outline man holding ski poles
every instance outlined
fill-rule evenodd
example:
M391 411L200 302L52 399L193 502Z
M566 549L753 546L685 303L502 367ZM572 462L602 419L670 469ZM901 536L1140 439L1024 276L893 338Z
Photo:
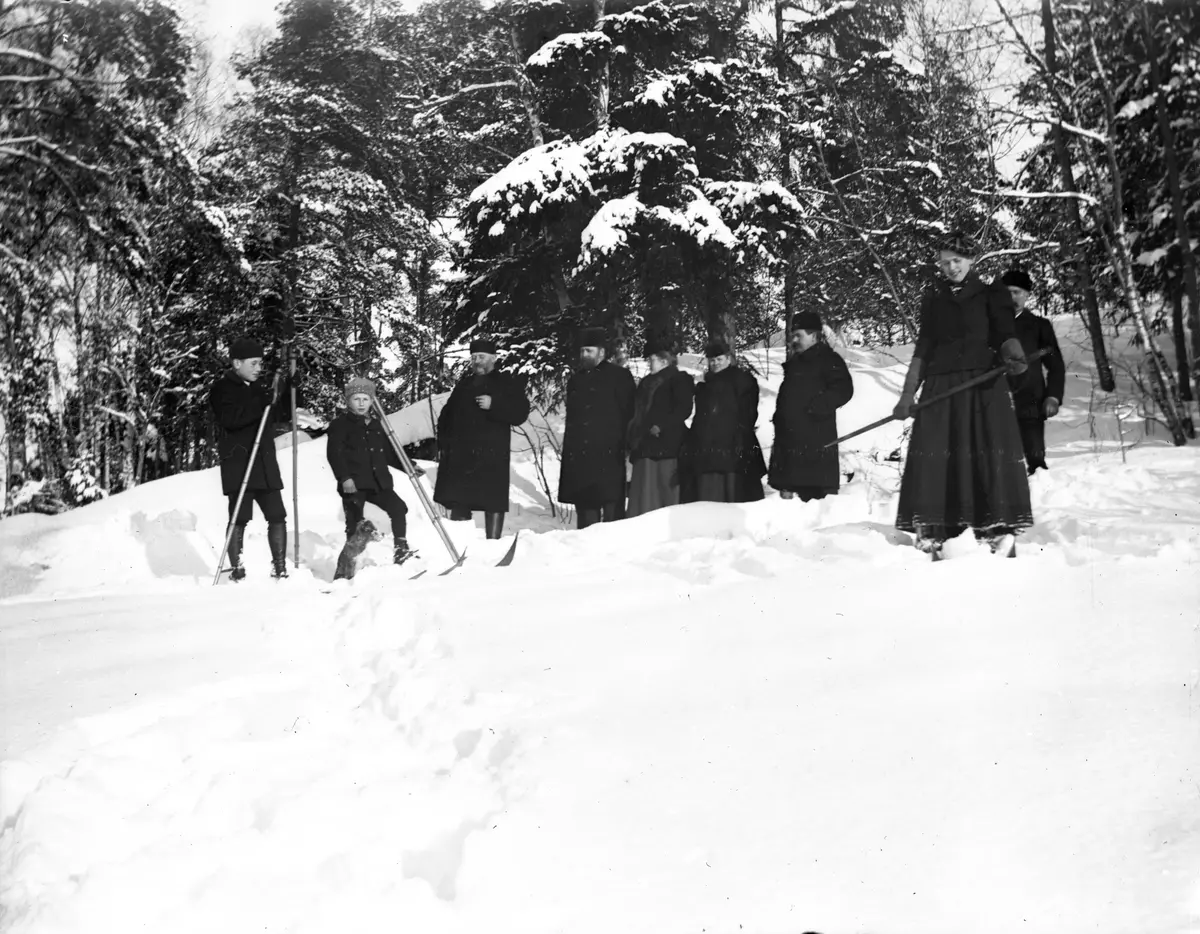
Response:
M223 493L227 496L231 527L227 534L230 577L233 581L243 580L246 574L241 558L244 530L252 515L252 507L255 502L268 524L268 542L271 554L273 578L286 578L287 514L281 493L283 485L273 437L264 431L267 420L287 420L283 373L281 369L269 387L260 382L263 369L263 346L256 340L243 337L230 342L231 368L216 381L211 391L209 402L219 427L218 449Z

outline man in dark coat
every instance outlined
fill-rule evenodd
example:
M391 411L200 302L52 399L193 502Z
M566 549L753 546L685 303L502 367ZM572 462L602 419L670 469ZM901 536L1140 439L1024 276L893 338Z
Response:
M632 517L680 502L679 455L687 430L686 422L692 411L694 388L693 376L678 369L676 355L667 341L649 340L644 348L651 372L639 382L635 396L634 413L627 433L632 471L629 495L628 517Z
M1045 421L1058 413L1063 398L1065 385L1065 364L1051 322L1025 309L1032 289L1032 281L1027 272L1013 268L1002 277L1001 283L1008 288L1015 310L1014 327L1027 357L1042 349L1049 351L1021 376L1009 378L1024 449L1028 472L1031 476L1038 468L1047 469L1045 445Z
M530 407L522 382L516 377L495 370L498 348L494 340L479 338L470 342L471 372L457 383L439 415L437 425L439 460L434 496L434 500L449 509L451 521L469 521L472 511L484 511L487 539L500 539L509 502L511 429L527 420Z
M1029 487L1017 419L1006 381L999 376L964 391L958 387L1003 363L1013 377L1027 370L1023 348L1015 333L1012 302L1006 287L984 283L972 268L977 251L969 239L955 234L938 244L937 262L942 276L930 285L923 299L914 354L894 416L902 419L910 417L919 386L928 398L956 391L942 402L916 411L901 481L896 524L902 530L916 533L918 547L940 561L944 541L969 528L990 541L994 553L1007 557L1016 555L1016 535L1033 524Z
M267 419L281 421L286 419L285 393L277 380L273 387L258 382L263 369L263 347L257 340L239 337L230 344L231 368L216 381L210 393L209 402L219 429L218 445L223 493L228 497L229 521L234 525L227 552L232 580L239 581L245 578L245 569L240 560L246 524L252 519L252 507L256 502L268 525L268 542L272 559L272 577L286 578L287 513L282 498L283 481L277 459L273 433L264 428L252 467L249 460L265 413L270 412ZM234 511L244 478L246 482L245 494L236 516Z
M713 340L705 347L708 369L705 379L696 385L694 417L685 448L685 468L693 474L694 495L697 500L735 503L763 500L764 493L761 481L767 470L755 429L758 414L759 386L753 375L736 365L731 348L724 340Z
M822 498L839 490L841 473L837 445L826 447L837 438L836 410L851 400L854 391L851 375L843 359L824 341L820 316L815 312L802 312L793 317L789 352L773 418L775 438L770 461L769 483L787 500L797 496L803 501Z
M597 522L615 520L623 514L626 484L626 459L627 431L634 412L635 381L629 371L606 360L606 336L603 328L586 328L580 334L580 367L570 378L567 385L565 421L558 501L577 507L577 528L582 529Z
M407 504L396 494L389 466L403 471L403 466L373 408L375 385L370 379L355 377L348 382L345 392L348 410L336 416L327 429L327 459L336 479L343 506L347 538L352 536L363 516L365 503L370 502L383 510L390 518L394 544L394 563L400 564L416 553L408 545L406 537Z

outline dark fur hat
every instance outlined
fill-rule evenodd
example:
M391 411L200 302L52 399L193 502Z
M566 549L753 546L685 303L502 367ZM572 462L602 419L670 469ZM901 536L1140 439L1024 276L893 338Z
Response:
M255 358L262 358L264 354L264 348L260 342L252 338L242 337L234 340L230 343L229 352L231 360L243 360Z
M578 343L580 347L594 347L607 348L607 337L605 329L600 327L587 327L580 330Z
M815 332L821 332L822 328L822 321L819 313L812 311L804 311L794 315L791 322L791 327L793 331L801 330Z
M721 356L732 356L732 351L727 341L718 338L711 340L706 344L705 351L706 358L711 359Z
M469 349L469 353L488 353L494 355L498 354L498 346L496 342L489 338L475 338L470 342Z
M1028 273L1020 269L1011 269L1004 274L1001 280L1001 284L1008 286L1014 286L1022 289L1026 291L1032 291L1033 284L1031 278Z

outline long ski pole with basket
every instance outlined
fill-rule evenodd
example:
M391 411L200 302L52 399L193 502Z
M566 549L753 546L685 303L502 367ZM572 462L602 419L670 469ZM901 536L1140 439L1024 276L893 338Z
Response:
M219 558L217 569L213 579L213 585L217 584L224 569L224 563L234 531L236 520L245 496L250 475L258 453L267 422L269 421L278 396L283 370L278 370L275 375L272 386L271 400L265 408L261 417L234 508L227 524L227 530Z
M1008 365L1000 365L947 391L912 405L910 412L916 412L937 404L957 394L988 382L1006 372ZM878 420L826 444L826 448L836 445L898 419L897 415L891 414L886 417ZM1049 352L1049 349L1040 349L1026 357L1026 362L1031 365Z
M438 576L444 576L461 566L466 559L465 552L460 554L446 529L441 516L424 486L416 469L387 418L386 414L377 398L372 397L372 405L403 468L414 488L426 512L438 533L452 560L453 564ZM508 566L513 561L519 532L512 544L497 566ZM418 577L425 572L421 572L414 576Z

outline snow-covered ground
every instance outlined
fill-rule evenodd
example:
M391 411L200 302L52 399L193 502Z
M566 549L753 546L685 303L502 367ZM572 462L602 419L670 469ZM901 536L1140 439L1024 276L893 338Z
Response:
M1051 471L1032 480L1037 526L1021 539L1018 561L999 560L963 539L949 546L956 559L933 565L893 529L900 425L890 425L847 445L843 494L820 503L694 504L576 533L550 514L525 437L514 438L513 507L505 540L486 542L478 522L448 525L469 560L449 577L409 575L448 564L434 531L402 479L420 561L402 571L386 565L388 541L371 546L376 565L325 593L341 538L341 512L320 439L299 446L302 567L285 583L270 582L263 520L249 527L245 584L210 587L225 516L215 470L169 478L59 517L17 516L0 525L0 930L14 932L330 932L380 930L589 934L699 932L1006 932L1170 934L1200 930L1200 714L1196 694L1200 581L1200 446L1177 449L1133 419L1118 423L1092 387L1069 322L1058 322L1071 363L1066 407L1049 429ZM906 356L848 350L857 396L838 416L844 431L878 418L892 407ZM767 447L781 355L757 354L764 384L759 436ZM392 418L407 438L418 436L428 408ZM492 568L517 528L524 528L512 567Z

